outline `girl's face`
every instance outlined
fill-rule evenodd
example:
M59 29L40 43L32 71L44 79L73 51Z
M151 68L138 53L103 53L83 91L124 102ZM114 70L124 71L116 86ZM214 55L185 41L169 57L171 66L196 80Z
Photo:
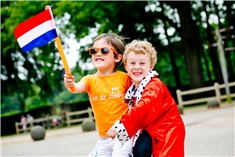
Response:
M127 55L127 59L125 64L124 65L126 70L128 74L132 79L133 83L134 83L136 88L138 87L143 78L147 75L149 71L151 71L153 67L151 67L150 62L150 55L146 53L144 54L134 54L136 53L132 51Z
M92 61L93 65L97 68L97 73L100 75L106 75L110 74L114 72L114 68L117 61L118 62L122 59L122 55L118 55L115 59L114 57L114 53L111 49L108 54L102 54L101 51L98 51L96 54L92 55ZM105 40L101 39L94 43L92 47L102 48L104 47L113 48L113 47L105 42Z

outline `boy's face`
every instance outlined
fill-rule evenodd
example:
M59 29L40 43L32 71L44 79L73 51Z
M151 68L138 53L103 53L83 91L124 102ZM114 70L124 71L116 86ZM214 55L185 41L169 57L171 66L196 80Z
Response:
M132 79L132 80L136 87L138 87L138 86L142 80L148 73L148 72L152 70L153 67L151 67L150 62L150 55L146 53L144 54L134 54L136 53L132 51L128 53L126 63L124 63L125 68L128 74Z
M108 54L102 54L101 51L98 51L96 54L92 55L92 61L93 65L97 68L98 72L98 73L107 74L114 72L115 63L120 61L122 56L120 55L117 56L119 57L114 58L114 53L111 49ZM102 48L105 47L111 48L112 46L106 43L105 40L101 39L94 43L92 47Z

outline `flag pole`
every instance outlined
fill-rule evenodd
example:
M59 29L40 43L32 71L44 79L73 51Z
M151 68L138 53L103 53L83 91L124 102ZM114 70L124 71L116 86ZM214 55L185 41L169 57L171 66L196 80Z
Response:
M73 78L72 77L72 75L70 70L65 56L64 53L61 42L59 37L58 35L55 39L58 49L59 53L63 63L65 70L66 74L70 76L69 77ZM75 92L75 86L71 87L70 86L70 90L73 92ZM50 6L46 5L48 6L45 6L45 10L50 9L51 9Z

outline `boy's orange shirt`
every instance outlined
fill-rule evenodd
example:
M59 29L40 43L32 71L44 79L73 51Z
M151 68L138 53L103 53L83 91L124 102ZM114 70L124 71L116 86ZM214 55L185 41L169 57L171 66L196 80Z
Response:
M124 101L125 94L131 84L132 83L130 78L127 74L123 72L117 71L116 73L108 76L99 76L96 74L84 76L81 81L85 83L87 93L88 93L90 101L94 114L99 133L100 137L108 137L107 132L118 119L128 111L128 106Z

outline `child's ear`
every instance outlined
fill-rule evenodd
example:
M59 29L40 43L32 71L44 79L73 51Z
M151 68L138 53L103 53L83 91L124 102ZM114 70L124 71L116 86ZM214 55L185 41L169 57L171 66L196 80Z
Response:
M124 68L127 69L126 66L128 64L124 63Z
M119 54L115 57L115 62L120 62L122 60L122 56L123 55Z

